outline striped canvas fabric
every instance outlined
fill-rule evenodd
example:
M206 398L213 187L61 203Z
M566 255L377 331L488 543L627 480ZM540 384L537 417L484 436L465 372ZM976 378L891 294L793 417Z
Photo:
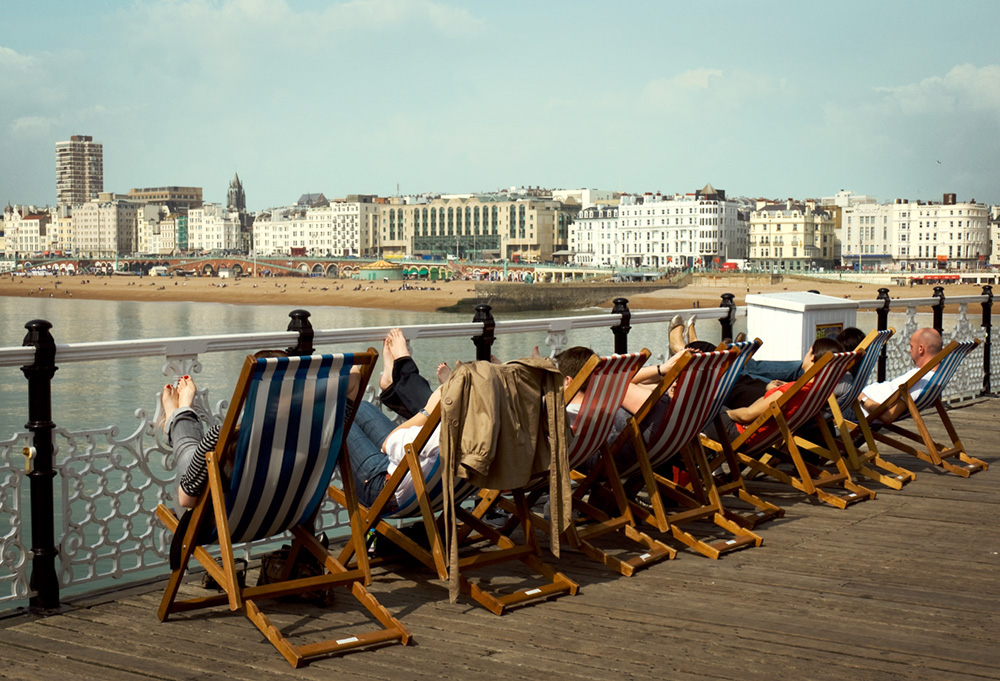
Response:
M624 355L613 355L602 358L589 377L579 411L572 425L573 436L569 444L568 460L570 469L578 468L588 461L609 438L615 419L615 414L622 403L631 378L646 360L640 352Z
M960 343L947 355L941 361L931 376L915 402L917 408L920 412L931 407L936 402L964 359L977 347L976 341L965 341Z
M727 350L708 353L692 353L692 358L675 381L675 397L671 400L664 418L657 424L646 445L649 461L654 469L666 462L704 429L713 413L714 405L711 397L714 393L723 368L729 357ZM631 466L619 472L624 477L641 470L637 459Z
M857 356L856 352L833 353L833 358L819 370L810 383L807 383L808 389L800 390L781 406L783 414L792 414L785 416L785 421L792 432L811 422L817 413L823 409L836 386ZM752 455L770 447L783 438L781 431L771 419L747 439L740 449L746 454Z
M752 341L742 341L729 344L729 350L735 349L739 352L730 366L720 378L715 387L715 392L711 400L712 406L706 425L716 418L724 407L734 386L748 359L752 357L762 344L759 338Z
M342 447L348 377L353 361L353 354L259 358L251 376L237 440L232 481L226 495L227 514L233 541L240 542L270 537L281 533L311 516L324 495L332 477Z
M863 357L855 369L853 382L849 390L837 401L841 407L853 404L859 397L869 382L869 378L876 365L883 348L893 332L889 329L880 330L865 350Z

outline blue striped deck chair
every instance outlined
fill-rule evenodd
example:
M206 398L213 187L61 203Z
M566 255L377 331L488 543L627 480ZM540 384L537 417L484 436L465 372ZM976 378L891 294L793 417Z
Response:
M828 402L834 428L839 436L838 446L846 457L849 468L856 473L894 489L901 489L903 485L915 479L915 473L884 459L880 454L868 422L860 405L859 398L865 386L869 384L871 375L886 344L894 333L893 328L882 330L872 330L854 350L864 353L853 372L853 381L848 391L838 398L831 396ZM820 455L827 453L824 446L810 441L796 434L796 442L799 447ZM861 439L855 442L854 435L860 431L868 448L865 452L859 451ZM853 412L854 422L844 415Z
M766 411L751 424L732 442L720 444L731 448L737 454L740 464L841 509L856 502L874 498L874 492L856 483L838 449L822 411L840 380L859 358L859 353L853 352L828 353L819 358L796 382L767 407ZM835 469L805 461L793 433L810 424L816 424L826 446L825 456Z
M190 514L180 553L180 566L172 572L158 612L161 622L171 613L228 604L230 610L241 609L294 668L313 657L391 641L409 642L409 633L363 586L370 579L366 565L351 570L335 558L314 536L311 529L322 498L338 465L344 479L351 481L348 457L342 455L345 436L378 355L371 349L364 353L246 359L226 415L215 450L207 454L209 485ZM343 585L380 625L381 629L294 646L260 609L259 601ZM289 531L293 539L284 573L278 581L252 588L238 585L232 544L282 536ZM217 596L177 600L181 581L192 555L225 591ZM323 575L290 579L291 569L302 550L308 552L327 569ZM352 531L347 543L364 546L356 501L347 503ZM172 511L160 504L157 514L171 532L178 532L179 519ZM201 544L207 535L220 547L220 559L215 559ZM226 484L222 471L226 463L232 463L231 480ZM354 400L347 398L350 384L357 383ZM355 499L353 485L348 486L349 499Z
M920 370L907 381L901 385L897 392L868 414L868 423L872 424L897 401L902 399L907 407L902 416L910 415L917 430L899 425L899 417L891 423L883 423L879 429L872 431L872 436L877 440L959 476L965 477L988 468L988 463L968 454L951 421L941 399L942 393L961 363L981 343L977 338L966 342L951 341ZM931 408L935 409L951 441L950 445L935 442L921 414ZM914 385L930 372L934 372L915 400L909 392ZM916 448L901 438L917 443Z
M414 441L406 445L404 459L388 478L383 489L370 508L359 504L362 533L373 528L380 538L387 539L434 571L439 579L450 580L450 574L440 520L445 503L445 491L440 457L426 476L422 474L419 455L440 425L441 411L439 403L430 412L426 421ZM456 479L454 488L455 510L458 520L490 545L484 548L481 543L459 557L456 571L459 588L485 608L501 616L508 608L566 593L575 594L579 589L577 584L541 561L537 545L532 541L519 545L460 505L478 490L466 480ZM545 578L548 583L529 586L504 595L495 594L472 582L462 573L480 567L486 567L514 560L520 561ZM403 532L395 525L395 521L417 519L422 522L427 542L426 547ZM392 506L396 491L408 475L413 480L414 494ZM353 556L359 558L357 546L347 545L338 558L347 565ZM343 491L332 485L327 493L336 503L343 504L346 500ZM525 535L535 538L527 525ZM521 490L520 501L524 505L524 494ZM386 562L376 559L372 563Z
M652 509L632 502L633 514L663 532L670 532L674 539L713 559L733 550L763 543L760 537L726 517L719 496L715 491L703 454L699 457L695 449L701 448L697 437L720 408L715 402L716 392L732 363L740 353L738 349L705 353L685 351L685 355L668 371L643 404L629 420L626 428L611 448L622 479L634 481L640 475ZM675 461L678 454L694 482L691 491L682 490L681 485L663 474ZM683 526L704 519L708 520L729 534L725 537L699 538ZM674 389L661 419L649 427L644 437L642 423L658 405L673 385ZM673 499L685 507L678 511L668 510L662 496ZM629 460L625 446L631 444L635 455Z
M573 495L573 508L577 513L563 537L571 547L625 576L632 576L636 570L676 556L676 550L638 530L608 448L617 411L622 403L632 378L650 356L649 350L643 349L635 353L602 357L595 354L584 365L564 390L564 401L568 405L580 394L582 399L570 426L572 433L568 447L568 463L576 483ZM637 555L626 557L626 551L614 552L600 548L594 540L613 532L624 537L637 547ZM601 481L610 481L615 509L606 504L596 506L590 503L590 495ZM548 489L548 474L544 473L534 477L528 490L528 504L531 508ZM476 510L477 515L482 516L491 503L497 502L510 512L512 504L495 492L490 492ZM548 533L549 525L546 519L536 514L533 518L535 527ZM505 533L514 529L515 516L503 529Z

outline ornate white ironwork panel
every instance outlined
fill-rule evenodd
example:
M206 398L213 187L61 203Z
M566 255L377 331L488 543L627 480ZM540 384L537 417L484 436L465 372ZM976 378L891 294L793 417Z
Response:
M31 596L29 585L28 567L30 563L30 539L27 535L28 528L24 525L30 515L21 500L27 496L26 460L21 451L30 444L30 434L22 432L0 442L0 567L0 603L23 600Z

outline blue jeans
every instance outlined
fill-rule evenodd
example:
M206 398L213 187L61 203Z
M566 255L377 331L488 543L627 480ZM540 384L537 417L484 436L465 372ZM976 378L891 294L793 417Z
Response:
M767 382L774 380L780 380L793 383L801 374L801 361L756 360L749 358L746 363L742 373Z
M379 408L367 401L361 401L347 437L347 448L359 502L366 506L372 506L385 485L389 462L387 455L380 448L389 434L396 426Z

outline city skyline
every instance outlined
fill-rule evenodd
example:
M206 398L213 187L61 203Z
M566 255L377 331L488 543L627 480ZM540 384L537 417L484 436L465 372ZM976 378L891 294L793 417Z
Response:
M1000 61L982 29L1000 19L1000 4L988 2L841 3L830 5L717 2L709 14L700 5L642 2L614 6L597 2L486 5L424 0L358 0L336 3L307 0L181 0L103 4L100 8L62 0L5 6L8 26L46 26L46 31L8 31L0 41L0 78L7 96L0 120L5 162L0 173L3 203L55 205L55 142L89 134L104 147L104 191L171 185L204 187L205 201L225 202L229 179L238 171L251 211L293 203L304 192L396 194L489 191L516 185L632 191L693 191L707 182L743 196L818 198L845 188L887 202L897 198L939 202L946 191L985 203L1000 203L1000 192L991 161L1000 149Z

